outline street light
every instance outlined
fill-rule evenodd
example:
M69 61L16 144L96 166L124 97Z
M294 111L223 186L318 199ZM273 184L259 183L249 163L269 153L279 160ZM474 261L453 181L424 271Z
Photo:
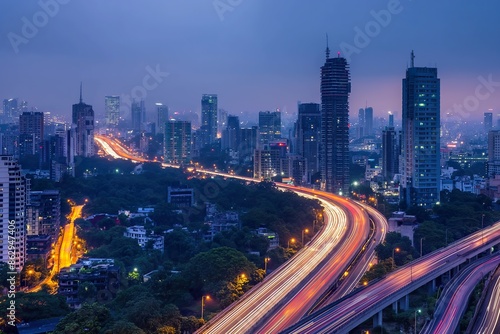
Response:
M418 309L416 310L415 311L415 328L414 333L417 334L417 313L421 313L421 311L422 310Z
M265 268L265 274L267 274L267 264L270 260L270 259L269 257L265 257L264 262L265 266L264 270Z
M204 319L204 312L205 300L209 300L210 298L210 296L208 295L204 295L203 297L202 295L201 302L201 319L205 320Z
M423 245L422 241L426 238L425 237L421 237L423 238L420 238L420 257L422 257L423 251Z
M304 234L309 232L310 231L306 228L307 229L302 230L302 248L304 245Z
M481 232L481 240L483 246L484 244L484 237L483 239L484 233L483 229L484 227L484 220L485 214L482 214L482 219L481 223L482 221Z
M400 250L400 248L398 247L394 248L392 251L392 256L394 262L395 252L399 252Z
M295 238L290 238L292 239L288 240L287 247L288 250L290 247L290 243L293 243L291 244L295 243Z

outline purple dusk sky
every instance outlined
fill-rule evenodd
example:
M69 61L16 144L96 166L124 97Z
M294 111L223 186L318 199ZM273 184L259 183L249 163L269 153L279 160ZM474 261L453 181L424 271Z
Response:
M79 82L84 81L84 102L92 104L98 116L103 114L105 95L130 95L135 92L146 91L146 103L150 111L155 102L164 102L174 111L199 111L202 93L219 94L219 107L235 114L278 108L295 114L297 101L319 102L320 69L325 59L325 33L329 33L329 42L333 57L340 51L349 59L351 70L352 92L350 101L352 121L356 118L358 109L366 104L373 107L377 116L385 116L390 109L401 118L401 83L413 49L416 55L415 66L438 66L438 74L441 79L441 112L443 117L457 105L464 105L463 111L454 113L463 119L478 119L490 108L500 114L500 19L500 2L493 0L477 2L462 0L361 0L351 1L329 0L146 0L25 0L0 2L0 98L19 97L42 111L69 116L72 104L78 102ZM157 67L167 75L147 76ZM28 28L35 23L35 31Z

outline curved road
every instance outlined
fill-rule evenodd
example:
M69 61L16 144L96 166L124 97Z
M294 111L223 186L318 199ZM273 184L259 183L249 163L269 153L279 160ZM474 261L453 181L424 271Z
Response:
M479 309L478 315L472 327L472 331L468 331L468 333L483 334L496 333L500 333L500 267L497 268L490 281L486 289L486 299L482 303Z
M448 283L443 293L438 302L433 319L424 328L421 333L427 334L436 333L454 333L461 319L461 318L467 307L469 298L477 285L483 278L487 274L492 271L498 266L500 259L500 255L498 254L492 256L479 259L474 262L462 271Z
M394 272L390 273L383 279L365 288L351 296L333 305L324 308L283 332L284 333L346 333L364 320L368 319L373 313L390 305L395 297L400 298L419 287L421 282L429 282L428 276L441 274L458 265L481 250L488 248L490 244L497 242L500 238L500 222L493 225L455 242L447 247L436 251L416 260Z
M353 272L345 272L359 253L365 251L366 256L371 259L374 253L373 249L377 243L366 244L370 233L370 223L366 211L354 202L332 194L283 184L278 184L280 188L294 191L303 196L313 196L320 200L325 208L326 223L322 230L297 254L247 293L239 300L228 307L197 331L197 333L275 333L287 328L302 318L315 303L317 299L325 293L334 282L343 277L346 283L338 292L346 294L356 285L368 264L360 262L353 268ZM101 136L99 140L108 144L102 148L106 151L110 149L124 158L134 158L128 151L108 138ZM241 177L209 171L199 171L208 174L235 178L255 183L255 179ZM380 242L385 235L387 223L384 217L381 230L376 234Z

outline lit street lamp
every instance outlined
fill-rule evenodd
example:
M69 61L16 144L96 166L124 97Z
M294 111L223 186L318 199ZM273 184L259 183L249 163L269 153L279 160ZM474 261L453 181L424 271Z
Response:
M307 229L302 230L302 248L304 245L304 234L309 232L310 231L306 228Z
M393 249L392 252L392 256L394 263L395 261L394 262L395 252L399 252L401 250L399 249L401 248L397 247Z
M288 241L287 245L287 249L291 248L290 247L290 243L293 243L291 244L295 243L295 239L293 238L292 238Z
M206 296L202 296L201 301L201 319L205 320L204 319L204 312L205 300L209 300L210 298L210 296L208 295L204 295Z
M267 264L270 260L270 259L269 257L265 257L264 261L265 267L264 266L265 274L267 274Z
M416 334L417 332L417 313L419 313L420 315L421 311L422 310L418 309L416 310L415 311L415 329L414 333Z

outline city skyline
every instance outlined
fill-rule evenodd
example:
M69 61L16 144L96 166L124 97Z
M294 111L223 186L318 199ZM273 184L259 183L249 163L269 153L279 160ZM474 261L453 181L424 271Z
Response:
M92 2L60 4L57 12L28 39L22 33L25 17L28 22L43 9L37 2L17 3L0 14L3 23L0 32L3 36L1 52L5 66L5 78L16 78L0 83L1 98L17 97L29 101L29 108L36 106L41 110L68 116L76 98L79 81L84 81L86 102L93 105L97 116L104 116L104 96L109 95L130 95L136 87L143 87L146 76L148 118L152 115L154 103L163 102L173 111L192 111L200 114L199 96L207 92L218 94L220 107L235 115L247 112L256 117L258 112L278 108L285 112L297 114L297 101L320 103L317 79L325 45L325 33L329 34L330 47L333 55L339 51L348 58L352 70L351 124L354 120L352 111L371 105L376 117L385 116L390 109L400 119L401 111L400 73L407 67L411 50L416 50L416 66L439 67L443 81L441 110L443 117L451 110L462 120L479 120L490 107L496 115L500 110L499 84L494 71L500 48L490 42L500 29L493 15L500 5L491 1L487 6L476 6L465 2L459 6L449 1L437 3L424 2L396 1L362 2L354 4L336 4L323 1L313 4L295 1L284 3L243 2L222 12L210 2L155 4L143 4L139 7L123 6L121 2L111 1L95 9ZM66 25L82 16L96 22L92 26ZM136 17L144 17L146 12L148 19L143 24L125 25ZM472 16L482 18L471 25L462 25L463 20ZM416 24L426 14L426 25ZM467 104L471 107L460 110L453 107ZM296 24L298 20L311 23L305 26ZM475 93L478 86L482 87L480 97ZM123 108L130 108L126 101L122 101ZM486 87L484 83L488 81L494 85ZM26 39L21 42L14 35ZM203 52L210 47L213 52Z

